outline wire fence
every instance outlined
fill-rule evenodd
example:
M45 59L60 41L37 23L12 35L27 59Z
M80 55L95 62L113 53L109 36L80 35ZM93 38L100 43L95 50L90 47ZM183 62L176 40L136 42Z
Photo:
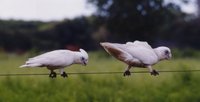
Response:
M78 75L83 74L81 75L85 74L89 74L91 75L94 74L92 75L99 74L105 74L109 75L114 74L121 74L125 72L115 71L111 71L113 72L69 72L66 74L71 75ZM0 73L0 77L5 76L38 76L45 75L49 75L49 73L42 73L30 74L32 73L28 74L26 74L20 73L22 74L18 73L8 73L6 74ZM177 73L192 72L200 72L200 70L161 70L157 72L162 73ZM149 73L149 71L136 71L134 72L130 72L133 73ZM59 74L58 72L57 74Z

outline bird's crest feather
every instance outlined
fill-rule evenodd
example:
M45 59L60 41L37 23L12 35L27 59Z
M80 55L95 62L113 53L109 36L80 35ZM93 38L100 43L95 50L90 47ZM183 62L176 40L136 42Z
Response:
M81 52L84 57L88 59L88 55L86 51L82 49L78 50Z

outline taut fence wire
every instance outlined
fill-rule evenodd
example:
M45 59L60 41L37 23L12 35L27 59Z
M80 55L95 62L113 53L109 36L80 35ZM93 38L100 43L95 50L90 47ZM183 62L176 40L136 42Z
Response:
M105 74L109 75L114 74L121 74L125 72L119 71L111 71L109 72L69 72L66 74L71 75L79 75L83 74L81 75L86 74L90 75L101 74ZM0 77L5 76L38 76L45 75L49 75L49 73L37 73L33 74L29 73L30 74L20 73L8 73L6 74L0 73ZM200 72L200 70L161 70L157 72L162 73L177 73L192 72ZM130 72L133 73L149 73L149 71L132 71L134 72Z

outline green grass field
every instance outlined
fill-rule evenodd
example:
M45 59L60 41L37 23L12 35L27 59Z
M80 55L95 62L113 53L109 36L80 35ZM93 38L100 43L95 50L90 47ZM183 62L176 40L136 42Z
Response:
M125 77L121 74L101 75L71 75L67 78L63 78L58 75L56 79L52 79L45 75L39 76L7 76L9 77L1 76L0 79L0 102L65 102L130 102L200 102L200 72L193 72L191 73L187 72L185 73L162 73L158 76L152 76L148 73L137 73L133 74L129 77ZM65 69L66 72L91 72L120 71L124 71L126 65L120 62L113 58L109 57L104 57L100 54L95 53L91 53L89 62L88 66L74 65ZM1 73L25 73L29 74L38 73L50 73L46 68L17 68L27 59L29 55L19 56L15 55L11 55L0 54L0 67ZM154 66L155 70L181 70L196 69L200 69L200 63L198 59L186 58L182 59L180 58L178 59L173 59L170 61L164 61ZM130 71L147 71L147 69L143 69L135 68Z

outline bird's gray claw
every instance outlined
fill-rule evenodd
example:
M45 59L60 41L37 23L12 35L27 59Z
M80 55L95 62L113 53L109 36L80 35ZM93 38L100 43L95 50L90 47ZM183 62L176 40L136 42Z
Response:
M64 72L60 75L65 78L66 77L68 77L68 75Z
M49 77L54 78L56 78L56 73L55 72L51 72L49 75Z
M130 76L131 75L130 71L125 71L123 75L126 76Z
M155 76L160 74L155 70L154 69L151 73L151 75L154 75Z

